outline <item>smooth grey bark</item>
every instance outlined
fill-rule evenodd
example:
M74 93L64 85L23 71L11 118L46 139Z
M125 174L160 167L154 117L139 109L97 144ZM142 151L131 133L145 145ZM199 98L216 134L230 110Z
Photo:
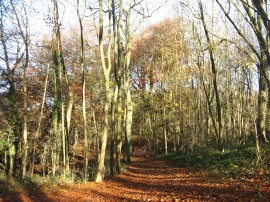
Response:
M260 140L267 141L266 134L266 124L267 100L267 93L268 93L267 89L267 85L266 80L262 73L260 73L259 80L259 88L258 103L259 107L258 114L257 128L258 132L257 131Z
M130 76L131 78L130 71L130 65L132 40L131 29L131 22L132 6L133 2L131 1L130 1L128 10L126 11L125 28L125 40L126 42L124 50L125 51L124 64L124 84L125 104L125 145L124 162L126 163L130 163L130 158L132 150L131 140L132 130L133 107L132 98L131 100L130 81Z
M107 140L109 128L109 115L110 95L110 81L111 61L111 57L112 35L111 31L112 23L112 4L111 0L108 0L109 23L109 38L107 56L107 63L106 65L104 50L104 28L103 19L104 21L103 14L103 1L99 0L99 32L98 36L99 40L99 49L101 60L104 79L105 96L104 105L104 116L103 129L101 139L101 147L99 156L99 160L97 169L97 173L95 181L98 182L102 181L104 177L104 173L105 169L104 164L106 153Z
M119 175L121 172L121 160L120 162L122 143L122 116L123 116L121 112L122 108L122 97L121 99L122 91L121 89L122 85L122 70L124 65L123 62L123 54L121 36L122 19L123 9L123 1L121 0L118 3L114 0L112 2L113 31L114 47L114 69L115 87L114 96L112 104L112 126L113 128L111 138L111 146L110 167L111 173L113 176L114 162L114 149L116 156L116 171ZM117 13L117 6L118 8L118 16Z

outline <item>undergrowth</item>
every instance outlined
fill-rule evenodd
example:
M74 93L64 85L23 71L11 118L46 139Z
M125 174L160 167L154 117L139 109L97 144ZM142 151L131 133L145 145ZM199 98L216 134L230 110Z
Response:
M187 167L191 167L199 170L206 171L210 174L218 174L222 176L229 176L237 178L243 178L243 177L265 173L269 174L270 160L270 143L263 143L261 146L261 153L262 159L257 164L256 149L253 143L248 144L228 147L222 155L217 149L196 148L193 152L188 153L186 152L176 152L165 154L160 155L159 158L167 159L171 161L175 166Z

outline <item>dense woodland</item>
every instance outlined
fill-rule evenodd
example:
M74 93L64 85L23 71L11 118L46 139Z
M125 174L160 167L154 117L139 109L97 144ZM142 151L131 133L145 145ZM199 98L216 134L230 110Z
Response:
M89 181L102 181L106 176L120 174L124 163L129 163L132 155L154 156L175 152L189 155L198 151L205 153L215 149L221 156L233 147L249 144L254 148L253 157L254 166L269 161L269 154L263 149L270 137L270 78L269 74L270 58L269 40L270 36L270 1L256 0L178 0L174 1L126 0L81 0L73 1L51 0L43 2L16 0L0 0L0 7L0 151L0 174L18 178L31 178L35 176L48 177L60 176L66 179ZM160 12L166 4L171 4L170 11L174 15L153 23L148 21L156 13ZM37 31L38 15L45 24L43 32ZM76 23L67 26L65 19L70 14Z

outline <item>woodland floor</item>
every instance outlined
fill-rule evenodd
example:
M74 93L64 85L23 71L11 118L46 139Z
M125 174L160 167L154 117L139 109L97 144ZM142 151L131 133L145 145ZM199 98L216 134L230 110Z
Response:
M140 201L203 201L246 201L250 202L257 201L270 201L270 179L255 178L242 180L228 179L217 179L217 176L210 177L201 172L197 172L191 169L175 167L163 160L138 157L133 157L130 165L124 173L100 183L91 182L87 183L64 185L60 185L54 188L46 187L42 187L37 190L19 190L7 195L7 198L0 199L0 201L49 201L61 201L65 202L72 201Z

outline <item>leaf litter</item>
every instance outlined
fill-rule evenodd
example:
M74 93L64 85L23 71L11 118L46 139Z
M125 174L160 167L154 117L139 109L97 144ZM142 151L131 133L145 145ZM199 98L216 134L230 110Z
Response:
M98 183L94 182L90 182L78 184L69 184L64 186L60 186L52 190L47 187L43 187L40 192L20 191L16 197L10 196L0 200L1 201L21 201L25 202L36 201L40 202L45 201L61 201L65 202L86 201L140 201L163 202L172 201L172 202L211 201L245 201L249 202L262 201L270 201L270 183L260 178L256 179L248 179L240 181L231 178L225 179L219 179L219 176L210 176L203 172L193 170L190 168L175 167L165 160L140 157L133 157L132 162L124 173Z

